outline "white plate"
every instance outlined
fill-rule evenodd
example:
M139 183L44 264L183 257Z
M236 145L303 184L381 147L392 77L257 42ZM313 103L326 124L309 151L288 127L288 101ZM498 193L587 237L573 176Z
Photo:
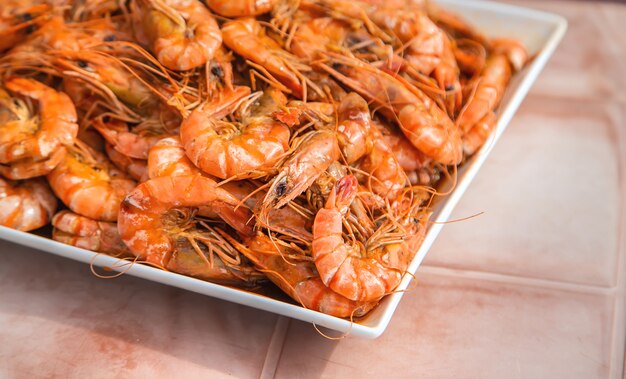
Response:
M438 0L442 6L463 16L488 36L513 37L521 40L535 57L533 62L514 77L500 107L497 126L493 137L459 170L457 185L450 195L438 201L434 209L433 220L438 221L429 227L424 241L407 271L414 274L456 205L485 160L494 144L499 138L566 31L567 23L563 17L544 12L486 1ZM389 323L400 300L412 277L406 274L396 293L388 296L367 317L354 323L267 297L215 284L138 264L129 267L120 267L118 259L102 255L56 242L52 240L27 233L0 227L0 238L53 254L103 267L110 267L116 270L125 270L127 274L283 315L356 336L374 338L381 335Z

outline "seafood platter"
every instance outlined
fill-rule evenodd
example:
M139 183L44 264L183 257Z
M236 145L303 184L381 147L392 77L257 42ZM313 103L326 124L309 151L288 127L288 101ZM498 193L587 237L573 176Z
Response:
M561 16L487 1L440 0L236 0L3 0L0 9L0 238L89 264L96 275L131 275L288 316L351 335L374 338L384 332L404 292L416 289L410 283L431 245L562 38L568 24Z

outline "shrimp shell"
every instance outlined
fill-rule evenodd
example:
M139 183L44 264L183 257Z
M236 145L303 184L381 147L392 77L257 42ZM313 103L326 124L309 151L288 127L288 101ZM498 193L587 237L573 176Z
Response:
M40 178L19 182L12 183L0 177L0 225L19 230L26 231L37 229L49 223L52 216L56 210L57 206L57 201L46 182Z

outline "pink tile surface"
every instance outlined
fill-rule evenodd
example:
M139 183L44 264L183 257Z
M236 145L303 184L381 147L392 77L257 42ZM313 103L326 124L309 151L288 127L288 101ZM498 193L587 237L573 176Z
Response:
M541 74L531 93L570 99L597 99L626 100L626 91L624 91L626 80L623 75L623 61L624 45L619 46L624 34L623 18L626 14L626 6L619 4L599 5L600 1L571 1L566 4L562 1L530 1L519 0L506 2L560 14L566 18L569 24L568 31L551 62ZM608 23L607 18L613 21Z
M454 212L452 219L465 217L481 212L486 212L477 218L447 225L426 259L426 264L502 273L605 286L615 286L618 255L618 231L624 210L619 198L626 192L619 180L620 162L626 162L626 156L620 152L618 133L623 124L612 116L615 104L592 101L549 99L530 97L524 104Z
M624 4L612 2L600 4L597 11L598 17L594 19L600 24L603 31L604 37L607 43L607 47L617 54L623 57L626 53L626 25L623 21L623 17L626 12Z
M69 378L114 377L225 377L251 378L260 375L277 318L272 314L134 278L127 277L105 280L94 277L89 270L90 266L37 252L4 242L0 242L0 370L0 377L65 377Z
M276 378L319 378L355 377L442 378L606 378L609 373L609 351L613 304L610 296L531 287L458 276L423 274L418 276L419 286L413 292L406 294L390 327L382 337L374 342L350 338L339 341L331 341L319 335L310 325L292 320L276 374Z

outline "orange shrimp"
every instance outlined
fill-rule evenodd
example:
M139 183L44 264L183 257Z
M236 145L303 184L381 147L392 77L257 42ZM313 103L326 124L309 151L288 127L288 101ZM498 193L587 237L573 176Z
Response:
M528 51L521 41L510 38L498 38L490 40L491 49L491 53L495 55L501 54L506 56L508 60L515 72L520 71L530 59Z
M145 134L140 131L130 130L127 123L117 120L110 120L105 122L100 118L92 119L92 125L105 139L116 150L122 154L131 158L147 160L148 154L151 147L168 134L164 131L157 131L147 130Z
M119 236L116 223L97 221L66 210L64 210L54 215L52 222L53 227L52 238L57 241L73 246L118 257L132 256L130 252Z
M162 139L151 148L148 157L148 175L150 179L168 176L188 176L201 174L201 172L187 157L183 145L178 137L171 137Z
M355 301L375 301L394 290L399 283L417 249L424 235L424 220L417 220L410 218L396 231L382 227L377 232L383 229L387 239L394 234L393 242L387 244L371 243L376 239L372 236L364 245L358 244L349 245L344 241L342 229L343 219L357 193L358 183L354 176L348 175L339 180L327 200L326 207L318 211L313 226L312 255L322 281L338 294Z
M72 51L76 52L82 49L93 47L106 41L117 40L130 40L130 36L122 31L109 19L92 20L86 23L68 23L60 16L53 16L37 30L22 44L15 47L9 54L11 55L30 52L37 52L44 53L49 50Z
M427 16L423 5L412 1L402 0L391 3L380 1L370 1L322 0L321 5L329 8L327 12L335 17L360 20L374 36L378 36L383 41L394 44L395 52L384 48L384 45L376 47L373 38L367 38L370 52L379 59L395 65L401 62L400 69L414 79L430 87L430 83L426 81L425 76L432 75L439 87L438 93L444 92L449 113L454 114L457 108L461 106L461 87L459 81L459 70L455 60L451 42L444 32Z
M261 215L267 214L270 208L281 208L306 190L331 164L339 159L340 152L335 133L328 130L313 131L301 138L293 154L280 166L279 173L272 179L271 184L261 207Z
M501 54L497 54L489 57L481 74L474 83L475 88L472 96L469 97L465 106L461 111L457 123L462 130L466 133L472 128L482 119L494 110L499 103L503 95L512 73L510 64L506 56Z
M212 228L206 224L194 222L195 209L202 206L212 207L223 219L238 218L246 222L251 216L245 206L235 209L239 201L210 178L200 175L193 176L170 176L151 179L141 184L128 194L122 203L118 219L118 229L123 240L135 256L152 264L181 273L188 273L210 280L222 282L247 283L259 277L243 263L241 257L220 238Z
M361 170L371 175L363 178L369 188L378 195L392 199L407 183L406 177L389 146L385 143L380 132L373 126L367 103L361 96L353 92L343 98L337 110L338 119L337 132L337 138L339 146L347 164L355 163Z
M42 4L29 6L20 1L15 2L7 0L4 0L0 12L0 52L13 47L26 38L32 31L35 27L46 21L49 17L50 6L46 4Z
M490 112L471 127L463 136L463 147L465 156L469 156L476 152L485 142L491 134L497 123L497 118L494 112Z
M65 147L59 148L48 157L45 159L23 159L12 163L8 165L0 165L0 175L1 175L11 180L20 180L33 178L46 175L52 171L64 158L67 151Z
M466 76L471 79L473 78L481 72L484 66L487 56L487 52L484 46L474 41L467 39L455 40L453 48L454 57L461 72Z
M443 35L443 41L444 47L439 64L435 68L433 72L433 76L437 81L439 88L445 90L446 109L447 109L449 115L455 115L457 110L461 108L462 102L462 91L459 76L460 78L460 71L449 37Z
M207 6L213 11L224 17L234 17L257 16L271 11L273 7L279 0L239 0L235 1L213 0L206 0Z
M352 92L342 99L337 111L338 117L337 136L339 145L348 164L353 163L372 150L374 144L372 130L369 108L367 102L360 96L356 93Z
M20 100L15 100L0 90L0 105L9 111L0 121L0 163L6 164L19 163L20 160L31 159L38 161L48 158L63 147L72 145L77 137L78 129L76 111L72 102L66 94L56 91L40 82L30 79L16 77L6 80L5 87L15 93L37 101L39 105L39 115L32 115L25 103Z
M126 194L134 188L136 183L114 167L104 155L86 146L79 148L71 148L58 166L46 176L53 190L62 202L74 212L92 219L100 221L115 221L119 210L120 203Z
M19 230L26 231L37 229L49 223L50 220L57 208L57 201L46 182L40 178L17 182L10 182L0 177L0 225Z
M71 18L73 21L94 20L100 20L105 19L112 14L120 10L123 3L121 3L117 0L77 0L73 2L71 14Z
M434 186L440 178L440 173L438 167L431 159L414 147L400 131L387 124L376 120L375 124L382 135L383 141L392 151L396 161L405 173L409 181L414 185L421 185Z
M241 126L223 120L221 121L211 116L215 111L209 106L196 109L181 125L180 136L188 156L194 164L207 173L223 179L233 177L244 177L257 174L272 168L275 162L284 154L288 147L290 131L287 126L271 117L271 113L287 102L286 98L280 91L270 88L258 98L258 104L250 106L250 115L242 117ZM241 113L247 113L246 109Z
M293 56L285 51L273 40L265 35L265 29L253 18L242 18L225 23L222 28L222 32L225 45L244 58L260 66L276 79L297 97L302 97L303 93L303 85L298 74L294 68L294 63L298 60Z
M330 50L340 50L342 45L348 34L348 27L339 20L329 17L315 18L299 25L295 31L290 46L290 50L298 57L311 61L318 58L318 53Z
M159 62L169 69L182 71L187 70L204 65L212 58L222 43L222 36L217 22L213 16L199 0L138 0L134 3L136 6L135 13L143 27L143 32L150 42L152 50Z
M460 131L444 111L437 106L432 100L421 91L407 83L400 77L391 75L356 59L332 54L328 54L335 63L332 67L325 64L319 65L325 70L349 87L383 108L380 110L390 119L398 122L402 131L415 147L438 162L449 165L458 164L462 158L462 147Z
M178 137L165 138L158 142L150 151L148 159L148 175L150 179L162 177L206 175L201 172L187 157L183 146ZM213 219L220 218L226 218L231 227L243 235L253 235L254 222L251 217L247 219L240 217L235 217L236 214L225 208L220 215L219 210L215 211L216 206L198 206L197 215ZM231 188L230 183L226 183L220 187L230 192Z
M111 144L107 143L105 145L105 151L110 161L120 170L124 172L135 181L142 182L148 179L147 162L148 161L140 159L132 158L125 155L116 150Z
M104 54L100 51L93 49L82 49L78 51L64 50L51 52L55 57L54 64L64 73L65 77L70 77L77 81L86 83L90 93L95 91L110 108L123 111L138 118L137 112L147 118L152 117L156 114L160 116L159 111L169 110L162 103L153 90L146 85L147 81L132 73L118 58ZM93 101L86 98L83 102L89 107L94 106ZM73 86L78 90L81 86ZM77 95L84 95L80 91Z
M362 302L350 300L333 291L322 282L314 265L310 261L290 259L291 255L289 250L283 246L278 246L268 237L264 235L258 235L245 241L245 243L239 243L226 234L224 238L229 238L242 254L252 261L259 270L267 275L270 280L293 299L306 308L338 317L361 317L371 310L378 302Z
M359 179L367 188L367 189L375 194L393 201L408 183L408 178L397 159L393 150L386 142L381 132L377 128L372 128L371 134L373 142L373 146L368 153L361 161L357 162L357 167L363 172L358 174Z
M310 243L312 236L311 232L312 218L309 217L291 207L285 207L278 209L270 209L267 214L256 216L256 229L265 228L270 231L284 235L306 243ZM250 181L244 180L242 181L229 181L220 186L226 190L245 204L250 210L255 210L260 207L267 192ZM255 235L252 233L243 234L239 231L240 235L251 236Z
M445 52L444 40L445 34L429 18L420 6L415 4L411 1L399 1L402 5L392 4L376 1L321 0L320 4L327 9L332 16L360 20L373 35L378 36L385 41L396 39L406 45L402 47L405 59L419 71L428 76L440 62L441 56Z

